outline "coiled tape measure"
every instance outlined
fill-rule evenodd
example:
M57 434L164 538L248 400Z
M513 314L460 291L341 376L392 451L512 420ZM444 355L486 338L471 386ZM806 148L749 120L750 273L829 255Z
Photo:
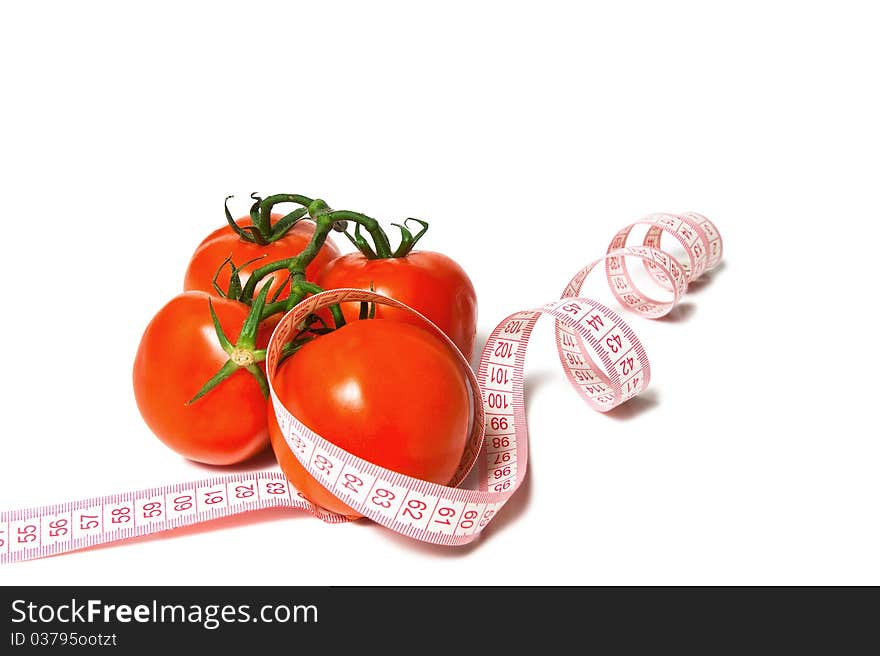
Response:
M689 282L716 266L722 258L722 238L713 223L698 213L650 215L617 232L605 256L580 270L566 286L560 300L509 315L489 334L476 373L444 334L427 319L402 303L376 293L354 289L332 289L307 298L281 320L268 346L267 371L278 424L290 449L312 476L353 510L396 532L428 543L454 545L470 543L493 519L523 481L528 461L528 435L523 394L525 352L533 328L541 314L556 320L556 341L561 364L574 389L597 411L607 412L646 389L651 373L647 354L635 333L617 313L594 300L578 297L586 277L601 262L616 300L626 308L649 319L667 315L685 293ZM449 486L438 485L379 467L345 451L305 427L281 404L271 385L284 342L307 316L330 304L352 301L375 302L412 312L452 347L468 376L473 403L472 427L461 463ZM281 471L273 470L232 474L196 481L9 512L0 512L0 563L23 561L204 522L225 516L271 507L302 508L330 524L349 520L312 504L288 482ZM671 300L657 301L639 289L627 264L632 259L641 260L652 281L672 295ZM687 253L682 263L659 247L664 233L673 237ZM478 462L480 486L475 490L458 487ZM632 230L641 223L648 227L641 246L626 246Z

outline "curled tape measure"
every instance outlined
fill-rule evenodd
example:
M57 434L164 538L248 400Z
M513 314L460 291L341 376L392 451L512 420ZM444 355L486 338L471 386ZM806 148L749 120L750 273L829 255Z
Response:
M574 388L595 410L606 412L635 396L649 385L650 367L646 352L634 332L616 312L593 300L578 297L587 275L602 262L613 294L621 305L650 319L667 315L686 291L688 283L721 262L723 241L713 223L700 214L653 214L617 232L605 256L580 270L564 289L561 299L540 307L511 314L492 331L485 346L476 373L439 328L404 304L376 293L354 289L329 290L305 299L281 320L268 346L267 369L271 388L283 344L305 318L319 309L338 302L365 301L388 305L416 314L456 352L469 380L473 406L472 427L459 468L448 486L434 484L380 467L346 452L307 428L282 405L272 388L271 395L278 422L289 448L317 481L355 511L394 531L424 542L453 545L469 543L489 524L523 481L528 461L528 435L523 394L525 353L531 333L541 314L554 318L561 365ZM337 523L349 520L314 505L288 483L281 471L273 470L233 474L197 481L23 510L0 513L0 563L32 559L180 527L253 510L277 506L305 509L326 522ZM656 300L641 290L628 267L631 260L640 260L650 279L672 295L668 301ZM674 238L687 253L683 263L659 247L664 233ZM475 490L458 487L478 462L480 486ZM626 246L632 230L642 223L648 228L641 246Z

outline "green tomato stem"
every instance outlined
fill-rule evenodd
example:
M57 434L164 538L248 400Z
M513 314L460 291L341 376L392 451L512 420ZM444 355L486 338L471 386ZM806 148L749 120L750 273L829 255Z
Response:
M389 240L387 235L376 220L363 214L347 210L338 210L330 212L336 221L351 221L356 223L361 226L370 234L373 239L375 250L375 257L381 259L391 258L393 256Z
M253 226L239 226L233 217L228 206L228 202L233 196L226 197L224 204L225 217L230 227L242 240L261 245L265 245L283 238L287 233L306 213L306 208L313 202L312 198L297 194L276 194L264 199L254 193L250 195L254 201L249 212ZM271 214L274 206L281 203L294 203L303 206L286 215L273 226L271 219Z
M253 235L259 245L265 245L267 242L267 236L269 233L269 224L268 217L264 218L260 210L264 200L255 193L251 193L251 197L254 201L249 211L249 213L253 226Z
M187 406L196 402L240 369L245 369L256 378L264 398L268 399L269 391L265 375L256 364L266 359L265 349L256 349L256 337L270 286L266 284L262 289L246 317L235 345L232 344L225 334L213 306L213 302L209 299L209 307L216 334L221 347L230 356L219 371L206 382L193 398L188 401Z
M307 207L312 203L313 199L297 194L276 194L261 200L259 214L261 229L264 238L269 242L276 241L281 238L305 215ZM271 221L271 214L274 206L281 203L293 203L303 206L285 216L272 227Z
M190 405L196 402L216 387L240 368L231 359L226 362L216 374L204 384L202 388L185 404Z
M244 241L255 243L253 236L244 231L236 222L231 213L228 206L228 201L234 196L226 196L224 203L225 216L228 224L233 231Z
M356 223L358 230L361 226L372 236L376 250L374 254L370 251L372 258L389 258L393 256L387 236L375 219L359 213L346 210L332 210L322 199L316 199L309 204L308 210L316 225L315 231L306 247L296 256L270 263L253 271L242 291L240 300L246 303L250 303L257 285L265 276L283 269L288 269L293 277L300 273L304 277L306 268L315 258L324 244L330 231L340 223L350 221ZM270 302L273 313L277 311ZM356 229L356 233L359 238L361 234Z

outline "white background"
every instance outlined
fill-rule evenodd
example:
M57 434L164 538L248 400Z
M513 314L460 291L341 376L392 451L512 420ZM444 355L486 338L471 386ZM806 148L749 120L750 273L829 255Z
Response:
M880 584L880 447L877 442L874 327L878 206L878 22L869 3L560 3L338 3L214 3L202 10L183 3L56 3L7 5L0 47L0 158L3 288L0 360L3 366L0 508L5 510L214 475L215 470L184 461L159 443L141 422L130 388L131 363L141 332L153 313L179 290L188 257L203 235L222 224L222 199L231 192L242 214L250 191L303 193L389 221L415 215L433 223L423 247L448 252L470 272L480 298L480 339L508 313L552 300L577 268L604 252L615 230L647 212L697 210L714 219L725 239L725 265L690 293L675 320L655 322L629 317L653 361L651 390L610 417L584 406L558 370L549 322L540 324L528 358L527 389L532 458L525 486L479 543L460 549L420 546L367 522L332 527L299 512L272 511L128 543L0 568L0 583L459 584ZM588 282L587 294L613 304L600 276Z

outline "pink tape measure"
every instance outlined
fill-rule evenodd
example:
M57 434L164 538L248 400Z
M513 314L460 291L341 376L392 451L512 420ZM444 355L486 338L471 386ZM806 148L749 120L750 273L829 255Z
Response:
M282 319L269 342L267 362L270 386L284 343L300 322L320 308L343 301L364 301L390 305L416 314L456 352L469 380L473 407L472 427L460 466L448 486L434 484L376 466L345 451L308 429L282 405L272 388L271 394L279 426L290 449L314 478L353 510L392 530L424 542L452 545L471 543L493 519L523 481L528 461L528 435L523 394L525 352L533 328L541 314L556 320L556 339L561 365L574 388L596 411L607 412L646 389L651 373L647 355L638 337L616 312L591 299L578 297L587 275L600 263L604 263L608 283L617 301L627 309L651 319L668 314L685 293L688 283L721 262L723 241L713 223L700 214L653 214L617 232L605 256L580 270L566 286L559 301L509 315L489 334L476 373L441 330L415 311L393 299L364 290L334 289L307 298ZM301 508L332 524L349 520L308 502L277 469L248 473L238 473L191 482L35 508L0 513L0 564L33 559L203 522L225 516L276 506ZM641 260L648 279L672 296L658 301L643 291L629 267L630 260ZM682 262L660 248L664 233L674 238L685 252ZM458 487L478 462L480 486L475 490ZM641 246L626 246L633 229L642 224L648 227Z

